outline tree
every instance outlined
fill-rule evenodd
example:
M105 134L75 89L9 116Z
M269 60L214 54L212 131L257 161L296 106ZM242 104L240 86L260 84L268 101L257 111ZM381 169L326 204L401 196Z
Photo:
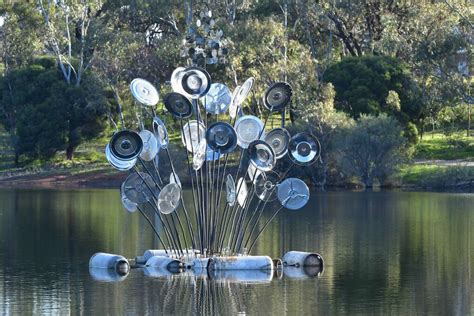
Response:
M325 80L334 84L336 91L336 107L349 113L352 117L357 118L364 114L377 115L381 113L387 113L397 118L399 122L406 126L408 122L417 123L421 117L423 106L420 89L411 75L407 65L395 58L383 56L365 56L363 57L349 57L333 65L327 70Z
M378 179L381 184L394 172L401 163L405 161L407 153L406 140L402 135L402 129L398 122L385 114L377 116L362 115L357 121L355 125L345 129L339 141L341 156L341 166L343 171L347 174L359 177L362 183L368 188L373 187L374 179Z
M0 5L0 14L3 19L3 23L0 27L0 37L1 59L3 67L2 71L5 87L3 95L4 99L9 98L11 103L17 103L19 102L14 95L18 91L13 91L13 87L9 77L10 72L21 67L25 67L33 60L35 52L43 47L41 40L42 35L37 28L41 23L41 18L38 12L28 4L18 3L9 4L4 3ZM18 146L18 139L16 127L17 121L15 109L0 109L0 121L8 132L10 137L10 142L14 152L15 160L15 164L18 164L19 155Z
M51 158L57 151L66 150L66 159L72 159L76 147L85 140L99 136L107 126L107 113L110 102L107 98L107 94L102 85L93 75L84 76L81 86L70 85L65 82L54 59L48 58L39 58L30 66L12 71L0 80L0 87L3 93L0 102L0 121L9 128L14 128L18 139L15 145L16 159L17 164L20 153L32 158ZM15 122L14 126L9 125L11 121Z
M318 183L323 187L327 184L330 168L336 169L336 158L338 154L338 138L343 130L352 126L354 122L347 114L336 110L334 106L335 91L331 83L322 85L318 99L306 105L304 109L299 112L299 117L297 121L299 125L299 129L308 130L319 139L322 149L320 162L316 167L319 172L313 181Z

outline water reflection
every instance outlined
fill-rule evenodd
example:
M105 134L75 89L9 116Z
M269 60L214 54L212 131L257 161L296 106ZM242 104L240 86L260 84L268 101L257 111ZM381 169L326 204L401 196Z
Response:
M122 210L117 190L50 191L46 190L1 190L0 198L0 314L56 313L139 314L152 313L175 314L205 313L234 314L332 314L336 313L469 314L474 312L474 283L472 274L474 249L474 208L474 194L381 192L373 193L355 193L345 192L315 193L305 209L297 212L284 212L265 232L252 253L278 258L291 249L321 253L325 260L325 270L321 277L307 279L297 271L290 271L283 276L273 275L272 281L254 284L225 281L203 275L190 278L183 275L154 278L134 270L121 282L98 282L89 275L88 260L93 253L103 251L121 254L129 259L159 245L147 225L139 217ZM268 219L264 216L262 224Z

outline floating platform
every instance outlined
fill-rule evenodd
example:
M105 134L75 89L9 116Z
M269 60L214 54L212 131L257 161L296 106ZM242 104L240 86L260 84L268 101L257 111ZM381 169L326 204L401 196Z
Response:
M188 251L185 255L177 256L174 251L157 250L146 250L142 256L138 256L133 259L127 259L120 255L98 252L92 256L89 263L90 274L95 280L107 282L123 281L132 269L141 269L146 276L157 278L177 275L199 277L205 277L218 281L252 283L263 283L270 282L275 274L279 277L284 275L290 278L301 279L321 276L324 270L324 261L321 255L317 253L294 251L287 252L282 259L273 259L268 256L252 256L248 255L228 256L214 256L207 258L202 258L198 252Z

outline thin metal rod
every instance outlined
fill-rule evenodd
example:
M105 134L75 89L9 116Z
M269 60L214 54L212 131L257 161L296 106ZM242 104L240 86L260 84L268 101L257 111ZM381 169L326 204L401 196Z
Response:
M279 207L281 208L278 208L268 221L265 223L261 230L260 230L255 238L251 244L248 250L248 253L250 253L253 248L253 247L258 239L269 224L278 214L283 208L283 206Z
M186 139L183 125L182 120L179 120L182 133L185 143L184 150L185 152L188 169L188 173L191 180L192 190L192 194L194 210L194 216L196 220L196 225L199 225L197 211L196 212L197 209L195 193L196 188L195 187L194 180L192 175L190 162L189 160L189 156L187 148L187 139ZM196 241L195 236L193 231L192 236L193 249L196 249L197 244ZM199 239L200 237L200 232L198 228L197 231L199 234ZM183 196L182 199L183 206L185 205L184 203ZM192 152L193 154L193 149Z
M156 235L163 246L166 254L168 254L168 252L166 249L166 245L160 236L156 228L153 223L150 219L140 207L140 206L137 205L137 209L146 220L149 224L153 230L155 234Z
M156 203L157 198L154 191L143 177L139 171L137 166L135 166L133 170L134 170L146 186L149 189L153 196L152 197L153 203L150 201L148 201L151 206L162 222L162 223L166 229L167 228L161 216L161 214L157 208ZM167 234L168 239L169 238L170 242L173 241L174 245L177 246L175 242L174 238L170 238L170 236L173 237L171 233L171 226L168 221L166 221L169 228L169 230ZM153 180L155 184L157 183Z

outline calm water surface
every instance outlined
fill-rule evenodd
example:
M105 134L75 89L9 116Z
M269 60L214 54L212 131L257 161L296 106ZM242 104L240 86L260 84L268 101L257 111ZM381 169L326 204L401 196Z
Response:
M0 314L15 314L43 313L48 314L197 314L301 315L306 314L364 314L368 313L465 315L474 313L474 194L385 192L366 193L346 192L313 193L311 201L303 211L283 212L265 233L255 249L255 253L279 257L289 250L317 251L323 255L326 264L324 274L318 278L302 279L274 276L271 282L264 284L223 283L202 278L179 277L169 278L151 278L134 269L123 282L105 283L96 281L89 275L88 260L92 254L99 251L122 254L130 258L158 245L146 223L135 214L126 213L121 207L118 190L0 190Z

